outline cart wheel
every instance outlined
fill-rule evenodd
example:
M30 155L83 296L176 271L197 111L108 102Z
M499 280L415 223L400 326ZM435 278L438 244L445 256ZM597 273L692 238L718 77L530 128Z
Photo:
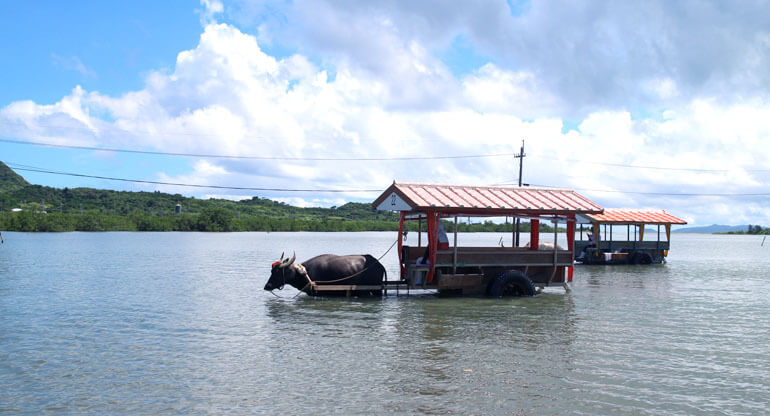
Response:
M651 264L653 260L652 255L646 252L641 252L638 259L638 264L647 265L647 264Z
M651 264L653 260L652 256L646 252L638 251L634 252L630 259L629 264L638 265L640 264L643 265Z
M536 291L532 280L520 271L512 270L504 273L492 280L487 290L487 295L491 297L531 296L535 295Z

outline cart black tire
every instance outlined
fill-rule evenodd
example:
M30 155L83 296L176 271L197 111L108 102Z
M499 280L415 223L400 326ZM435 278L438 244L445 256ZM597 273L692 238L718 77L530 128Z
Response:
M635 251L632 256L629 263L635 265L647 265L652 263L653 261L652 255L646 252L640 251Z
M487 291L487 295L491 297L498 297L525 296L530 297L536 295L536 290L532 280L523 273L515 270L511 270L503 273L490 282Z

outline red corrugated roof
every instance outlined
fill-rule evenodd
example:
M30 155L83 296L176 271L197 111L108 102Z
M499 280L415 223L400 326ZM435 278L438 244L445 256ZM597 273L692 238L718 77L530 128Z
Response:
M579 213L601 213L603 208L571 189L506 186L484 186L408 183L394 183L372 204L377 207L395 192L412 210L419 211L430 210L485 214L556 214Z
M642 224L687 224L687 222L667 213L663 210L620 209L614 208L605 208L604 214L589 214L585 215L593 222L621 224Z

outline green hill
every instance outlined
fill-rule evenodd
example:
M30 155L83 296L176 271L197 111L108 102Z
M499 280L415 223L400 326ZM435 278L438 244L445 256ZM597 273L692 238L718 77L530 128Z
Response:
M23 188L29 184L23 177L19 175L6 165L0 161L0 193L7 192Z
M301 208L257 196L239 201L216 199L203 200L180 195L157 192L136 192L105 190L90 188L56 188L30 184L0 161L0 230L57 232L62 231L394 231L398 229L398 214L387 211L374 211L369 203L350 202L338 207L324 208ZM458 231L482 231L511 232L512 224L499 224L488 221L484 223L459 224ZM454 224L448 222L444 224L448 232L453 232ZM417 224L411 221L408 225L410 230L417 230ZM523 223L521 231L529 231L529 223ZM549 227L541 224L541 231L548 232Z
M339 207L325 208L302 208L260 197L237 201L218 199L203 200L180 195L157 192L135 192L104 190L89 188L56 188L30 184L6 165L0 161L0 229L23 231L106 231L111 230L198 231L338 231L389 230L397 228L398 216L391 212L373 211L369 203L348 203ZM21 212L9 212L16 207Z

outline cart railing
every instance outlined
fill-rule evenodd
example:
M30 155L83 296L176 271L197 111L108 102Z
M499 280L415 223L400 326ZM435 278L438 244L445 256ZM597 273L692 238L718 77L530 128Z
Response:
M538 266L572 266L572 251L547 249L543 250L531 250L527 248L493 247L457 247L455 263L455 249L443 250L438 250L436 254L436 267L499 267ZM417 265L417 259L423 255L425 248L404 246L406 265Z
M615 240L613 241L601 241L596 245L599 250L613 251L618 250L670 250L670 241L631 241ZM594 244L587 241L575 241L575 249L576 253L582 252L585 247L593 246L591 245Z

